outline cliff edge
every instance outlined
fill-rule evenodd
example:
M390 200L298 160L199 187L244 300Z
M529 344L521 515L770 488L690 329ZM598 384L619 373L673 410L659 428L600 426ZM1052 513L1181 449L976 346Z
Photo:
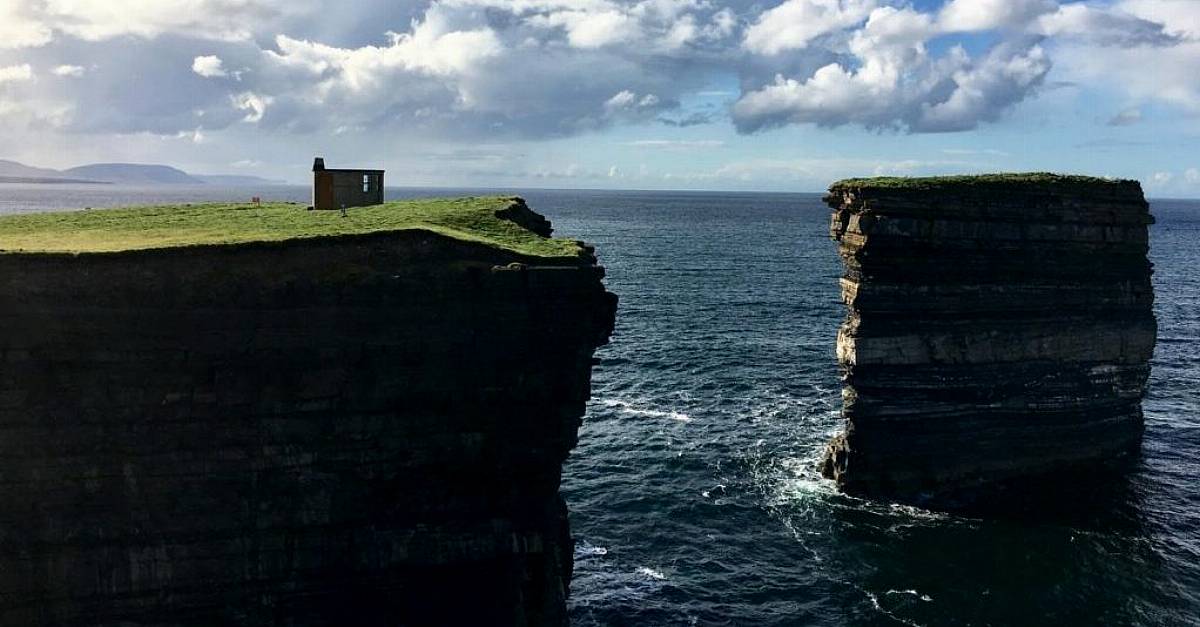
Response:
M608 341L617 299L605 290L591 248L569 240L549 239L503 217L508 213L548 234L548 227L517 198L401 202L351 211L347 217L290 206L199 205L0 218L0 456L0 625L564 625L573 549L559 487L562 463L573 446L589 393L593 350Z
M1055 474L1095 467L1138 449L1143 428L1141 405L1156 337L1147 226L1153 222L1138 182L1040 174L905 179L855 179L834 183L825 199L833 211L831 231L845 266L840 288L849 313L837 336L837 356L842 368L845 429L827 448L821 471L848 493L919 503L947 503L980 488L999 487L1011 481L1053 479Z

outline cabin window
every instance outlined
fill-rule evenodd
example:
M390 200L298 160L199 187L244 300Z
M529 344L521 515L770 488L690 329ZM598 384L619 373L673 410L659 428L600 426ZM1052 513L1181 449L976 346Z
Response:
M363 192L366 193L371 191L370 186L371 188L370 175L364 175L362 182Z

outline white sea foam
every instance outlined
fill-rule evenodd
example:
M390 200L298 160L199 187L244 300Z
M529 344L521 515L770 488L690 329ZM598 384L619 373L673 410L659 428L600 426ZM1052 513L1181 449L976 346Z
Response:
M602 556L607 555L608 551L606 547L593 545L585 542L575 547L575 553L577 557L596 556Z
M682 422L690 422L691 418L688 414L676 411L668 411L648 408L639 406L624 400L616 399L601 399L599 402L607 407L615 409L626 415L642 417L659 418L667 418Z
M665 580L666 576L660 571L644 566L636 569L636 573L651 579L659 581Z
M928 595L919 593L918 591L913 589L905 590L896 590L892 589L885 592L885 595L902 594L915 596L923 602L931 602L934 600Z

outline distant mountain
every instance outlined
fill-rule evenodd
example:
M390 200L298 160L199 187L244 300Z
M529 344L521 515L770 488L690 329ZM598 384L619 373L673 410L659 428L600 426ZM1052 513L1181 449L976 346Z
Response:
M268 179L256 176L238 175L190 175L196 178L207 184L234 187L243 186L266 185L286 185L288 181Z
M76 167L63 171L61 174L69 177L109 181L114 183L140 185L201 185L205 182L171 166L118 163L102 163Z
M145 186L162 185L202 185L207 184L230 187L245 187L269 185L287 185L287 181L266 179L258 176L236 175L192 175L173 167L153 164L105 163L84 165L61 171L52 169L28 166L14 161L0 159L0 183L110 183Z
M63 176L61 172L52 169L31 167L14 161L0 159L0 176L15 178L60 178Z
M35 184L94 184L107 185L111 183L105 181L100 181L65 178L60 176L50 177L7 176L0 176L0 183Z

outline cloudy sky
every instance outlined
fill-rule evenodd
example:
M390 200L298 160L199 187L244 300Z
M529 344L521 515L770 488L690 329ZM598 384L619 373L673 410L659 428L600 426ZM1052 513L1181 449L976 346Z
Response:
M0 0L0 157L52 168L105 160L168 163L196 173L241 173L301 181L316 153L333 166L385 166L394 185L716 189L815 191L842 176L1019 170L1050 170L1139 178L1155 196L1200 196L1200 0L357 0L353 3L313 0Z

